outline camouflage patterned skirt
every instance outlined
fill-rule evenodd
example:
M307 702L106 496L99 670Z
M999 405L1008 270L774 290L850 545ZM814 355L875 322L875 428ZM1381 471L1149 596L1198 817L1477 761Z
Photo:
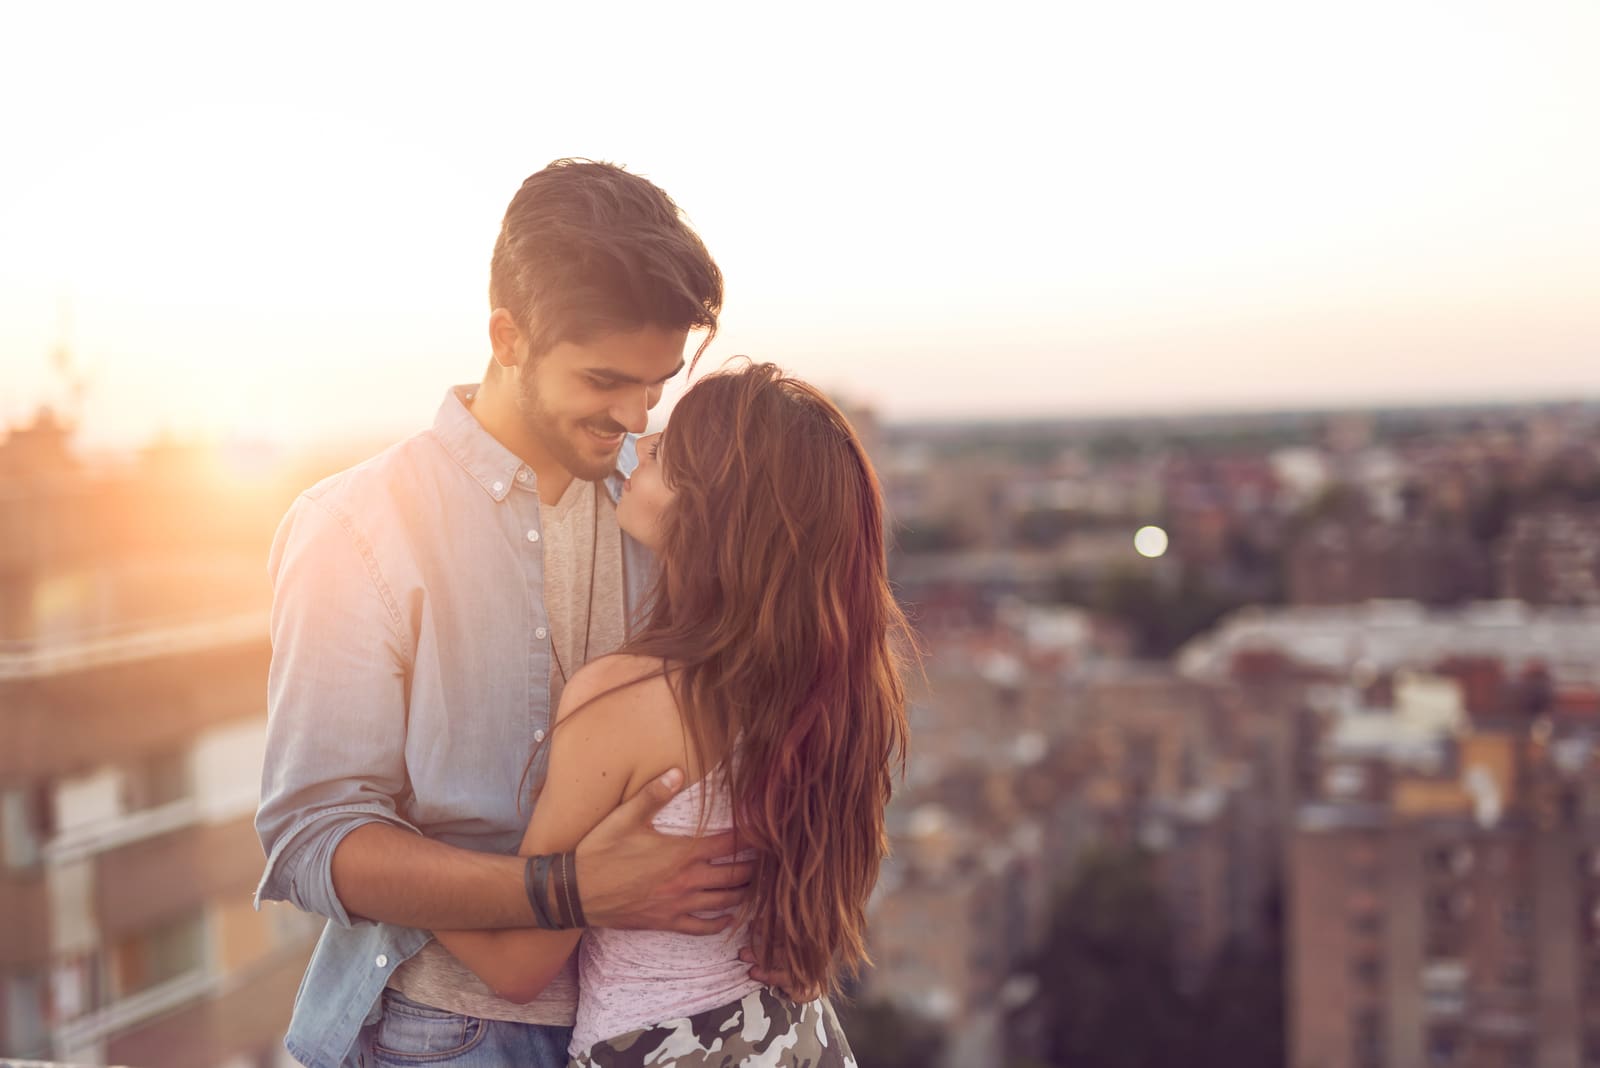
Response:
M736 1002L600 1042L571 1060L568 1068L734 1068L741 1065L806 1068L856 1068L856 1062L829 1002L825 998L797 1005L770 988L761 988Z

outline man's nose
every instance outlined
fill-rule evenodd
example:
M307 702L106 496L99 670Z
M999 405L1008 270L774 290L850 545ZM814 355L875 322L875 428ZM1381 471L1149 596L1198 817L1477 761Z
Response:
M636 434L642 434L648 426L648 412L650 405L647 389L629 391L611 410L611 417L630 432Z

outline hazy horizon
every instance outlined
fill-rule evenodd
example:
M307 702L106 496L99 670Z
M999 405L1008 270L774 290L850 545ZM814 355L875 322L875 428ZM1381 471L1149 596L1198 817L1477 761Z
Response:
M819 7L780 25L732 5L692 22L653 8L624 16L489 4L412 26L386 8L286 6L251 20L203 5L40 6L18 17L18 56L0 75L4 98L31 102L0 117L11 166L0 179L0 423L24 422L38 404L70 400L49 358L65 342L88 385L80 415L85 440L97 447L133 447L156 436L293 443L397 436L427 424L448 383L477 380L485 362L487 258L506 202L524 176L559 155L613 159L658 181L688 213L729 279L722 330L704 367L740 352L772 360L897 422L1361 407L1600 397L1600 139L1600 6L1569 2L1477 10L1436 2L1293 10L1267 3L1039 11L1006 6L942 15Z

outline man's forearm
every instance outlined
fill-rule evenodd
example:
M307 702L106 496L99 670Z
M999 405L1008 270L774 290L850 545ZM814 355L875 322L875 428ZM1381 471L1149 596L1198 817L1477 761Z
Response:
M421 929L478 929L532 926L534 917L523 886L524 858L472 851L450 846L385 823L368 823L353 830L340 841L331 860L331 876L339 901L350 915Z

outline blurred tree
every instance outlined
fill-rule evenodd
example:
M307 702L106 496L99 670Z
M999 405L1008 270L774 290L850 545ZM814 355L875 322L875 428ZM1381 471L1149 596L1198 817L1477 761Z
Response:
M1253 938L1233 941L1224 949L1202 989L1187 998L1175 986L1171 920L1148 854L1133 849L1107 849L1088 855L1057 905L1049 938L1037 962L1046 1021L1046 1061L1058 1068L1190 1068L1194 1065L1226 1064L1233 1068L1281 1068L1285 1057L1281 896L1271 894Z
M1047 941L1036 965L1045 1004L1047 1061L1062 1068L1162 1068L1167 1065L1198 1063L1187 1048L1188 1010L1174 983L1171 922L1145 853L1129 850L1103 850L1088 855L1058 905Z
M835 1007L857 1063L862 1068L928 1068L939 1063L943 1052L943 1037L937 1025L897 1008L885 1001L858 1003L843 1001Z
M1193 1045L1192 1064L1227 1064L1232 1068L1281 1068L1286 1062L1284 980L1281 894L1274 890L1263 912L1258 937L1248 942L1234 941L1224 948L1205 985L1192 1002Z
M967 548L973 539L953 521L924 519L916 521L915 525L901 523L896 526L894 533L894 549L907 554L942 552Z
M1245 603L1242 599L1219 593L1191 569L1184 569L1174 589L1159 583L1146 567L1118 567L1109 571L1088 589L1063 582L1057 584L1058 592L1078 592L1084 595L1075 602L1126 626L1134 636L1138 655L1156 658L1167 658L1193 637L1212 627L1222 616Z
M1040 508L1020 513L1015 519L1012 530L1013 541L1017 546L1031 548L1051 548L1060 544L1069 534L1088 525L1083 516L1073 510Z
M1502 480L1496 480L1473 500L1469 508L1468 527L1475 539L1485 545L1490 545L1499 539L1506 531L1519 503L1511 488Z
M1365 497L1359 488L1344 482L1332 482L1326 486L1295 516L1292 525L1298 529L1305 529L1325 520L1359 521L1367 516L1368 509Z

